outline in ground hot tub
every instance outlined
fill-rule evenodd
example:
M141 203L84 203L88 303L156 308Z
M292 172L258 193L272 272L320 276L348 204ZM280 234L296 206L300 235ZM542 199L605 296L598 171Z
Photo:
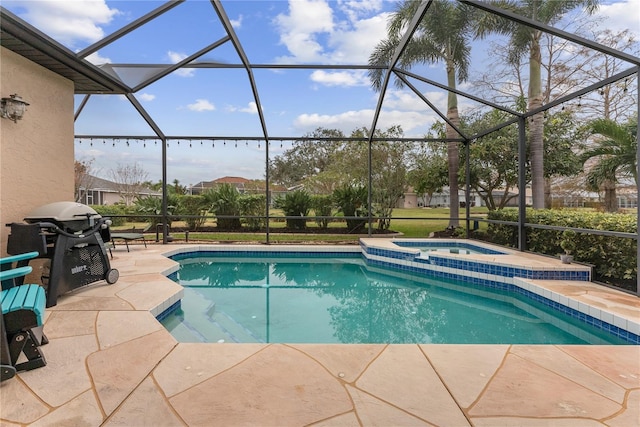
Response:
M437 240L433 239L426 240L426 239L415 240L407 239L398 239L391 242L395 245L404 248L416 249L426 254L433 252L455 254L475 254L498 255L504 255L508 252L504 252L477 244L466 241L446 239Z

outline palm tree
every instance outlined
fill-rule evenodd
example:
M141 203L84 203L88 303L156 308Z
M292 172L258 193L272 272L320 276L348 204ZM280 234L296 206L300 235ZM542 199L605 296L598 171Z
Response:
M509 36L511 49L510 58L516 65L528 51L529 61L528 111L534 110L542 106L543 101L542 82L541 49L540 42L543 32L493 14L486 13L478 16L476 31L477 37L483 38L490 33L496 33ZM594 12L600 0L492 0L489 4L548 25L552 25L562 18L564 14L578 7L584 6L589 13ZM544 146L543 141L544 117L542 112L531 117L530 126L529 142L531 167L533 207L537 209L545 208Z
M399 66L407 69L416 64L430 64L443 61L446 68L448 87L456 89L456 81L463 82L467 80L470 57L470 42L471 38L470 15L466 6L443 0L434 0L399 60ZM397 5L388 26L388 38L377 45L369 60L370 65L388 65L404 33L405 28L415 14L420 2L412 0L405 0ZM448 142L448 167L450 194L450 213L449 228L458 227L459 207L458 188L459 152L458 142ZM460 122L457 105L457 95L453 92L448 93L447 117L455 127L459 127ZM381 89L384 69L371 69L368 73L375 91ZM454 128L447 124L446 133L447 140L460 137ZM394 81L399 88L404 84L399 78Z
M593 147L583 153L582 159L583 163L590 159L596 158L597 162L589 171L587 175L587 182L589 187L597 189L608 180L617 183L619 177L632 177L637 187L638 181L636 155L637 157L637 117L622 125L610 119L598 119L590 122L591 133L602 137ZM617 212L617 201L614 187L605 193L605 210L609 212Z

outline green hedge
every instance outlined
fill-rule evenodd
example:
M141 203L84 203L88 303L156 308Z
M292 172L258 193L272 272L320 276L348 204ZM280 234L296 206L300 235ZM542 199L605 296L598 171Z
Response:
M593 265L596 280L628 288L637 286L637 240L630 238L604 236L585 233L578 233L576 237L576 247L573 260ZM633 233L637 233L637 215L565 210L540 210L526 209L526 223L576 228ZM562 231L537 229L528 227L526 231L527 237L526 242L528 251L554 256L564 252L560 246ZM513 247L517 247L517 227L511 225L489 224L487 231L488 238L494 243ZM515 208L489 212L487 219L518 222L518 212Z
M112 222L112 226L120 226L125 225L127 221L127 217L123 216L130 214L130 213L124 205L90 205L94 210L103 217L109 217Z

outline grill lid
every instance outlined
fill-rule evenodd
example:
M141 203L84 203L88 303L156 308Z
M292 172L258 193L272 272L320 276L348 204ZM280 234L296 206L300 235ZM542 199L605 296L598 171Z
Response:
M59 222L78 221L87 220L87 213L93 219L97 219L102 217L94 209L86 205L74 202L55 202L38 207L31 212L23 219L28 222L35 222L49 220Z

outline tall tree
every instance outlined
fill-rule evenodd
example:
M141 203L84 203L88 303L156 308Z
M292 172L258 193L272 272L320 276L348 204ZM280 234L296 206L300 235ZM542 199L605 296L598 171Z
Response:
M138 163L124 165L118 164L116 168L109 171L109 174L114 183L119 194L126 206L132 205L136 198L144 187L144 182L147 180L148 174Z
M289 187L301 184L304 181L320 173L324 172L331 163L332 157L344 142L342 139L344 135L340 130L334 129L318 128L312 132L305 135L306 139L294 142L293 147L270 161L270 174L272 182Z
M583 160L596 159L595 165L588 171L587 178L589 185L593 188L599 188L604 181L618 182L621 177L632 178L638 186L637 163L637 131L638 121L637 117L632 119L626 124L622 125L607 119L597 119L590 123L591 132L599 137L594 146L583 153ZM617 200L614 186L614 192L605 193L605 210L612 212L617 211Z
M431 64L443 61L446 68L448 88L456 89L456 82L463 82L467 79L470 59L470 13L465 5L444 0L434 0L424 18L416 30L399 61L400 67L408 69L417 64ZM414 16L420 3L412 0L403 0L397 7L390 20L388 27L388 38L378 44L369 58L369 65L388 65L396 50L408 24ZM448 158L450 197L450 214L449 227L457 227L459 223L459 198L458 194L459 148L458 143L449 141L448 146ZM448 95L447 118L458 128L460 121L458 112L457 95L450 91ZM381 90L384 70L378 69L370 69L369 74L374 89ZM446 133L447 139L460 138L453 127L447 125ZM396 78L395 83L401 87L402 81Z
M542 57L540 41L544 33L538 30L501 17L493 13L478 14L476 36L483 38L492 32L508 36L510 40L510 51L509 60L518 63L528 52L529 68L528 101L528 110L531 111L543 106L542 65ZM489 3L495 6L548 25L556 23L567 13L579 7L585 7L590 14L597 8L599 0L493 0ZM544 117L542 112L530 117L529 147L532 179L531 184L534 209L545 208L544 140Z
M434 193L440 193L447 184L448 180L446 151L442 145L437 143L424 143L409 154L410 168L408 175L408 182L413 188L417 195L424 200L424 206L430 206L432 198Z
M74 163L74 187L75 201L87 203L87 191L92 188L94 179L93 166L94 158L89 160L76 160Z

